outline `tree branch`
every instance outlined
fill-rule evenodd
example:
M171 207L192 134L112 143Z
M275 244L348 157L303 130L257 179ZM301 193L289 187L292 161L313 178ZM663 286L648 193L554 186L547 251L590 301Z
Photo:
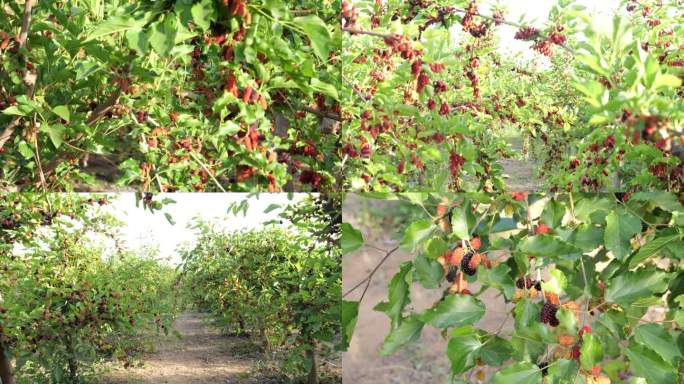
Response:
M341 117L339 114L330 112L322 111L310 107L304 106L302 106L302 110L306 112L314 114L320 117L324 117L329 119L338 121L342 121Z
M342 28L343 31L348 32L352 34L360 34L367 35L384 38L387 39L392 39L392 40L396 39L396 36L391 34L386 34L369 31L362 30L351 28Z
M397 246L386 253L386 254L379 262L369 274L367 277L362 280L352 288L345 293L344 292L343 298L347 296L365 283L366 283L364 290L359 301L362 301L374 275L377 271L392 254L400 248Z

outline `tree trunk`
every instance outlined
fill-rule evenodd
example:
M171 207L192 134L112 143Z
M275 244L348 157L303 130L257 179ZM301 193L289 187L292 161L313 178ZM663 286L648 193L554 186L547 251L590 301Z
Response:
M266 333L263 318L259 317L258 320L258 324L260 337L262 341L262 347L264 352L269 352L270 348L269 342Z
M0 342L0 382L3 384L15 384L15 381L9 356L6 354L4 345Z
M71 379L75 381L77 377L77 362L73 346L73 342L70 336L68 336L66 341L66 345L67 353L68 354L67 359L69 374Z
M307 351L307 357L311 364L311 368L308 375L307 384L319 384L319 380L317 360L316 351L316 342L314 338L310 338L309 344L310 348Z

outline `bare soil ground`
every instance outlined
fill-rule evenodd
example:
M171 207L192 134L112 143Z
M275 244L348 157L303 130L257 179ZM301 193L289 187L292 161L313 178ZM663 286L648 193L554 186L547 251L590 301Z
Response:
M180 384L240 384L249 382L249 372L257 358L255 351L249 339L223 336L216 330L203 322L200 313L183 313L178 317L173 326L182 336L181 340L171 334L159 338L156 351L145 358L145 363L143 367L128 369L118 368L105 377L105 383L114 384L132 383L139 384L155 383Z
M509 191L520 192L530 192L542 190L543 185L543 180L536 176L537 165L534 160L527 158L514 158L510 159L501 159L499 162L504 169L504 174L507 187ZM515 152L521 154L523 148L522 137L516 135L507 138L511 149Z

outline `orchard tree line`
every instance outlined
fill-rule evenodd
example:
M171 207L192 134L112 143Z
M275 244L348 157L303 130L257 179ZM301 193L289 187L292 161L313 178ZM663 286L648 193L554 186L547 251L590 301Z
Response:
M402 263L388 285L387 300L377 303L374 309L387 315L391 324L379 354L389 356L419 340L423 329L429 327L437 328L448 343L444 354L450 365L450 383L480 382L533 384L546 383L629 383L668 384L681 382L684 346L684 215L684 199L681 194L661 193L570 194L449 194L445 193L375 194L366 197L401 201L407 212L397 233L400 244L387 252L368 276L357 276L359 283L344 294L342 321L346 339L351 339L359 314L359 305L379 266L400 248L416 255L413 259ZM364 247L363 234L348 223L343 223L341 247L345 254ZM422 311L411 309L411 292L425 290L442 293L434 305ZM489 312L506 312L502 323L483 329L478 324ZM497 292L496 300L483 302L482 294ZM358 300L351 300L352 296L363 290Z
M107 196L16 193L0 195L0 380L3 384L28 383L79 383L97 377L96 365L106 360L120 361L126 368L135 363L144 349L146 339L140 335L160 333L166 335L177 308L174 289L175 270L171 267L161 264L154 259L154 254L135 254L121 247L116 231L121 224L101 207L108 205ZM115 249L105 250L95 235L111 240L116 244Z
M274 226L228 234L200 220L194 227L201 233L195 246L183 252L182 277L190 302L198 308L209 313L227 333L249 336L257 342L265 353L282 361L281 368L284 382L304 382L308 384L323 382L337 382L324 367L341 347L340 323L341 285L341 255L338 243L341 213L339 196L323 195L287 207L280 216L293 224L293 228L285 229Z
M4 384L100 382L105 369L114 366L133 367L144 361L143 352L149 352L154 338L163 335L181 336L171 326L177 314L186 310L199 310L227 334L248 335L262 348L267 361L276 363L274 379L280 382L338 383L339 371L328 363L338 360L342 341L340 333L341 275L339 242L341 219L340 197L335 195L308 195L281 205L272 204L266 211L280 210L279 216L258 229L226 233L214 225L199 219L192 228L197 235L194 247L178 249L183 261L176 268L159 259L153 248L130 250L125 247L119 232L123 224L113 214L112 195L19 193L0 194L0 381ZM138 207L154 214L175 201L144 192L135 196ZM247 212L249 199L226 207L232 213ZM173 217L167 214L167 219L173 224Z
M15 187L25 190L109 189L112 184L153 191L236 191L329 190L336 184L332 173L340 118L339 95L339 0L192 0L134 1L42 0L0 1L0 7L0 187Z
M447 2L426 0L396 1L343 1L342 6L343 50L342 54L343 90L340 94L345 123L340 150L346 187L358 191L501 191L506 189L501 159L532 155L545 190L585 192L653 189L678 191L684 185L684 112L682 80L684 76L684 31L681 27L682 9L680 0L621 0L618 12L605 31L597 27L585 8L572 0L558 0L543 25L511 20L499 3L486 8L480 1L460 0ZM501 54L499 31L504 27L512 30L510 38L528 43L530 60ZM520 154L507 146L506 133L512 129L526 142Z

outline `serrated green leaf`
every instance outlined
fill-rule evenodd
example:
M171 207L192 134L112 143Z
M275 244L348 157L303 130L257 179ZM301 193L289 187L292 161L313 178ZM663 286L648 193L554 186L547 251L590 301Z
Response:
M610 212L606 218L607 222L605 232L605 247L610 250L617 259L623 260L628 256L631 251L631 246L630 241L632 237L641 231L641 220L632 214L622 210Z
M299 17L293 19L293 22L300 26L309 38L314 52L320 59L327 62L330 51L333 49L332 44L332 35L325 23L318 16L312 15L305 16Z
M354 251L362 247L364 243L363 235L360 231L354 228L348 223L342 223L341 230L342 235L341 240L341 248L342 254L346 254ZM269 210L271 207L269 205Z
M461 294L453 294L447 296L445 299L437 303L434 307L427 310L420 316L421 320L426 323L438 328L458 327L475 323L485 314L485 306L481 301L469 295Z
M210 0L203 0L197 3L192 6L191 11L192 17L195 24L205 31L209 31L211 22L216 20L216 11L214 5L214 1Z
M418 339L424 325L422 321L419 320L417 316L413 315L401 321L400 325L391 331L384 341L380 352L381 356L387 356L393 354L400 348Z
M413 222L404 232L404 236L401 242L401 247L412 252L416 250L417 246L431 235L436 228L432 221L428 219Z
M518 384L539 384L542 380L542 372L537 366L529 362L520 362L511 365L499 371L493 376L492 381L495 384L509 384L513 383Z

